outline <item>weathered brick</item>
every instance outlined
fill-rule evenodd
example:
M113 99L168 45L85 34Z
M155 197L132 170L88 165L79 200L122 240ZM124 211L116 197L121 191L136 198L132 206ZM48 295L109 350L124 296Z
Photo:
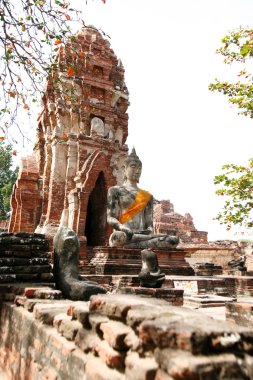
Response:
M41 290L43 292L44 292L48 290L52 290L52 289L44 287L43 288L33 287L26 287L24 290L24 295L28 298L41 298L37 296L41 294L39 293L38 292L36 296L35 293L36 292Z
M55 300L62 299L62 292L59 290L55 290L48 288L42 288L35 290L33 297L34 296L35 298L46 299L51 299Z
M75 343L83 352L87 353L91 351L94 351L96 346L100 340L100 338L94 333L83 328L78 330L76 335L75 338Z
M88 359L85 370L87 378L87 380L124 380L125 376L119 372L114 369L112 369L108 368L108 366L104 364L102 360L98 358L97 358L92 357Z
M154 305L151 309L150 305L136 305L138 306L133 306L128 312L127 314L126 323L130 326L136 329L139 325L142 322L146 320L150 320L154 319L163 315L172 314L168 311L164 311L164 307L160 306L156 306Z
M124 366L125 354L114 349L109 345L107 341L103 340L97 342L95 346L95 350L104 363L108 365L109 367L114 368L121 368Z
M111 318L115 318L125 321L128 310L135 304L139 305L146 302L139 299L141 298L134 298L133 296L121 295L115 295L111 296L107 295L97 295L91 297L90 302L90 311L93 313L98 313L107 316Z
M60 326L63 321L71 321L72 319L73 318L69 316L64 312L57 314L54 318L53 322L53 326L58 330L60 329Z
M72 316L73 319L77 319L83 326L88 328L90 327L89 318L89 307L87 302L84 302L78 303L77 302L69 307L67 314L71 316Z
M26 300L24 304L24 308L30 312L32 312L34 308L35 305L38 304L43 304L47 303L51 304L51 301L49 300L45 300L33 298L30 298L26 299Z
M105 323L109 321L109 318L106 316L98 314L90 314L88 318L89 322L89 324L94 332L95 332L99 335L103 334L102 333L100 327L101 323Z
M227 324L221 321L214 320L206 316L204 320L200 315L194 316L175 315L158 318L152 321L146 321L142 322L139 328L139 338L145 343L152 344L161 348L165 347L176 348L187 350L196 354L214 352L230 352L233 347L234 350L241 351L242 345L247 343L249 352L253 350L253 333L250 333L242 327Z
M155 353L155 357L158 363L161 367L164 370L174 379L178 380L184 379L199 380L206 379L210 380L231 379L249 380L249 378L241 364L242 364L241 360L237 358L232 354L228 354L204 356L199 355L195 356L185 351L167 349L161 350L156 348Z
M75 338L77 333L81 328L82 330L82 325L79 321L73 320L69 320L63 319L59 327L59 332L67 339L71 341L73 341Z
M118 321L108 321L110 322L101 323L100 328L103 333L103 337L113 348L121 351L122 350L126 350L130 347L127 345L127 341L126 339L127 335L131 334L132 330L128 327L122 323Z
M36 304L33 309L33 313L36 319L37 319L48 325L53 325L53 323L54 319L57 314L66 313L69 305L65 303L59 304L51 304L46 303L42 304Z
M158 368L158 365L154 358L147 357L145 358L140 358L138 354L136 353L129 353L126 358L125 364L126 366L125 377L126 375L126 380L130 380L134 378L136 380L155 380Z

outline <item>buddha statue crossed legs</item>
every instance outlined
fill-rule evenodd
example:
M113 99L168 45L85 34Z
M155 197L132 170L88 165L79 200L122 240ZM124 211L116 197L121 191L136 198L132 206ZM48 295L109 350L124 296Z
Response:
M142 171L142 164L134 149L125 161L125 173L123 185L109 188L108 192L107 219L108 223L114 228L114 232L110 235L109 245L112 247L123 246L126 248L167 248L172 249L176 247L179 241L178 237L166 235L154 235L152 231L153 227L153 197L149 192L139 189L137 185Z

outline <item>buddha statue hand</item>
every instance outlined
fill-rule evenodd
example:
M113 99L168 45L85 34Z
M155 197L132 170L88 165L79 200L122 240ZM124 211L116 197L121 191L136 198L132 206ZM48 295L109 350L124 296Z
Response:
M109 246L111 247L115 247L124 246L127 242L127 237L125 232L121 231L115 231L110 235L109 242Z
M124 233L125 233L126 237L126 241L130 241L131 240L133 235L133 231L129 228L124 226L123 224L120 228L120 231Z

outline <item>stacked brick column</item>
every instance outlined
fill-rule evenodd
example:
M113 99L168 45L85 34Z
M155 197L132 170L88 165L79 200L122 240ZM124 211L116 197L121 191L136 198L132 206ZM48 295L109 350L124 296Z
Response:
M54 283L53 278L52 267L50 261L49 245L44 235L28 233L0 233L0 284L5 283L11 284L28 282L41 283Z

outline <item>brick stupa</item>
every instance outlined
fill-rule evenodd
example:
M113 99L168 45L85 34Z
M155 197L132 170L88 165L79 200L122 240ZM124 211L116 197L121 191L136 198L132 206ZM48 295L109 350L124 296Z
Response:
M38 119L37 140L32 156L22 158L18 179L14 188L11 202L12 212L9 229L10 232L20 231L44 233L49 239L53 237L59 225L63 211L69 227L76 231L81 242L90 246L105 245L109 232L106 222L106 197L108 188L122 181L122 167L128 151L125 143L128 133L128 92L124 80L124 69L121 62L114 53L109 44L94 27L88 27L81 30L72 41L60 50L59 61L67 70L56 74L48 81L43 103L43 109ZM61 77L60 86L64 87L64 91L57 91L59 85L55 78ZM65 93L68 88L75 92L70 99ZM71 72L70 67L74 67L75 71Z

